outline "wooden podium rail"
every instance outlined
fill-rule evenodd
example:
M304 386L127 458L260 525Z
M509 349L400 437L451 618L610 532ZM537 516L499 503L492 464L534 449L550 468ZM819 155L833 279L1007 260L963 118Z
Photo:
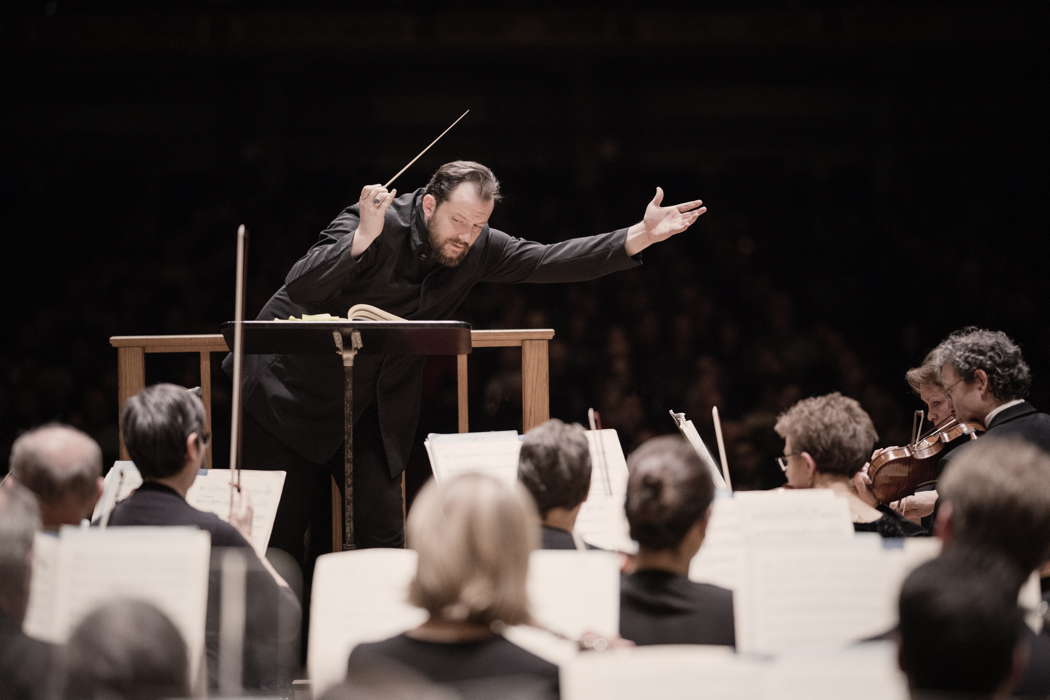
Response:
M201 397L205 408L207 428L212 433L211 353L230 351L221 333L204 335L114 336L110 338L110 345L117 349L118 377L118 419L127 400L145 388L145 355L157 353L195 353L199 355ZM549 342L555 335L554 329L516 329L512 330L471 330L472 348L493 347L520 347L522 368L522 428L524 432L549 419ZM457 357L457 399L459 432L469 432L468 409L468 356L460 353ZM207 448L205 465L210 468L213 464L211 441ZM120 434L120 453L122 459L129 459L123 438Z

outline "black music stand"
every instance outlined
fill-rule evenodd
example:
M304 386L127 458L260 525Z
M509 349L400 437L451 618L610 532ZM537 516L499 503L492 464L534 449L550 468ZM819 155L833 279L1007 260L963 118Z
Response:
M457 355L470 353L472 347L469 323L457 321L245 321L243 331L244 352L252 354L327 354L335 352L341 356L344 369L344 472L342 542L342 550L354 549L353 508L353 367L356 354L425 355ZM234 321L222 324L222 333L229 347L233 348Z

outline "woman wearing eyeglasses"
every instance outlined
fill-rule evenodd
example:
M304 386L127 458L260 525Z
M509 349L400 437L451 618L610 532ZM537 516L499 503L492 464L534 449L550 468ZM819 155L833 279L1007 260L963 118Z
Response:
M925 529L903 517L887 506L872 506L860 497L852 480L867 460L877 439L877 434L870 418L857 401L836 393L804 399L798 402L779 417L774 429L785 442L783 456L776 458L788 481L787 488L826 488L847 499L855 532L876 532L884 537L899 537L925 534Z

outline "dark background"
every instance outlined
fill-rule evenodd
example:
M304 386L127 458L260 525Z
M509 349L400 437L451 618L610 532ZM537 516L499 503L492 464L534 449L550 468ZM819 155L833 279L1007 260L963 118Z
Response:
M1034 372L1033 402L1050 407L1049 333L1042 307L1048 291L1043 240L1047 230L1047 6L939 3L712 3L568 2L486 7L391 2L360 11L347 2L56 2L26 4L0 24L7 107L2 111L2 214L7 328L1 356L0 453L20 431L49 420L69 421L100 440L108 463L116 458L116 352L107 343L111 335L210 333L233 315L234 231L241 222L250 229L248 313L253 316L329 220L366 184L384 181L467 107L472 113L396 183L401 191L421 186L439 164L459 157L492 166L506 193L491 223L513 234L545 242L622 227L637 221L658 183L673 202L702 196L711 211L688 232L647 252L643 269L576 286L478 288L460 317L480 328L553 327L551 415L584 423L592 405L629 450L648 435L674 430L666 410L685 411L711 439L710 406L721 408L737 487L776 485L774 416L800 397L835 390L857 397L874 418L883 445L906 441L917 402L902 378L945 334L968 323L1005 330L1020 343ZM471 358L471 429L520 428L520 380L514 351L481 350ZM455 430L454 365L430 363L422 433ZM198 384L195 356L150 356L146 380ZM216 465L225 465L228 383L216 372ZM417 455L416 482L426 470L425 456Z

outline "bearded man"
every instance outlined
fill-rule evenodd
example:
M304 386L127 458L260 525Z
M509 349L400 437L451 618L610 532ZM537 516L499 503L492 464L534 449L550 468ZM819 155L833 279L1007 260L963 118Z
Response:
M642 264L637 255L647 247L683 231L707 211L698 200L664 208L660 187L639 223L613 231L547 245L518 238L488 226L500 192L499 182L488 167L472 161L453 161L440 167L425 188L400 196L378 184L363 187L358 203L345 209L287 274L284 285L270 298L257 317L262 320L285 319L305 313L344 316L353 304L365 303L410 320L451 319L477 283L559 283L585 281ZM288 473L272 541L309 566L314 557L325 550L331 533L328 515L329 474L342 474L343 412L342 365L335 351L329 356L247 355L244 367L244 466L286 469ZM409 460L420 413L423 357L360 355L354 365L354 445L355 537L358 547L397 547L403 544L401 476Z

